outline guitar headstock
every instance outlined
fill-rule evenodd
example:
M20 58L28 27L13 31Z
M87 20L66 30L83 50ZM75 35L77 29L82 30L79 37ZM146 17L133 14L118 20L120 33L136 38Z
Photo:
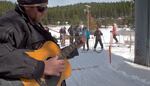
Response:
M67 56L75 49L80 47L84 44L85 40L85 37L81 36L77 39L79 40L77 40L72 44L71 44L68 46L62 49L62 51L60 57L62 59Z
M76 45L76 48L80 48L85 42L86 40L85 36L79 36L78 40L77 40L72 44Z

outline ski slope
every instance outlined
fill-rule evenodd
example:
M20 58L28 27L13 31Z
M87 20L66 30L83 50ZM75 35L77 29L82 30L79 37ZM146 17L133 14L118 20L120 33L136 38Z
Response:
M108 29L101 29L101 30L103 33L102 39L103 39L104 46L104 50L100 53L94 52L93 49L94 44L95 40L94 36L91 36L90 43L89 41L90 46L90 50L88 51L83 51L81 47L79 50L79 54L81 55L75 57L75 58L69 60L72 66L72 75L66 80L67 84L67 86L150 86L150 68L133 63L134 59L134 44L130 47L129 43L126 43L130 38L131 37L132 41L134 40L134 36L130 36L126 35L125 34L117 36L119 40L119 42L120 43L116 44L113 43L112 51L111 64L110 61L109 52L108 48L111 35L110 32L111 28L106 28ZM51 35L58 36L59 38L59 33L58 33L51 30L49 31L53 34ZM61 26L56 26L58 27L50 27L51 29L56 30L58 31ZM69 41L67 39L66 41L66 45L69 45ZM99 44L97 47L98 51L100 48ZM127 31L123 32L124 33Z

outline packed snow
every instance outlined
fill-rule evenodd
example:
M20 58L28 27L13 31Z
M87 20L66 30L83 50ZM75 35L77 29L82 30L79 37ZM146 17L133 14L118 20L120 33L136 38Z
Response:
M99 52L94 52L93 49L95 41L95 38L92 34L89 41L90 50L88 51L83 51L81 46L80 50L79 48L79 56L77 56L74 58L69 60L69 61L72 66L72 75L66 80L67 86L150 86L150 68L140 65L134 63L134 31L130 31L130 29L126 28L127 29L119 28L118 29L118 34L117 38L119 39L119 43L115 44L114 42L112 43L111 54L111 63L110 61L109 52L109 48L111 36L110 29L111 31L111 27L107 27L109 28L100 28L100 29L102 32L103 33L102 40L104 44L104 49L102 52L98 53ZM59 29L63 26L52 26L54 27L49 26L51 34L57 38L59 38ZM69 41L67 39L66 42L66 46L69 45ZM98 43L97 50L100 50L100 46ZM68 28L66 30L66 32L69 27L69 25L68 25L64 27ZM59 41L58 39L58 43L60 44Z

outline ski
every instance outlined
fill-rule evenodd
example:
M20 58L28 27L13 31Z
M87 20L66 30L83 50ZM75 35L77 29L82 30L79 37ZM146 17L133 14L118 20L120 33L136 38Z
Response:
M99 53L100 53L104 50L94 50L94 52Z

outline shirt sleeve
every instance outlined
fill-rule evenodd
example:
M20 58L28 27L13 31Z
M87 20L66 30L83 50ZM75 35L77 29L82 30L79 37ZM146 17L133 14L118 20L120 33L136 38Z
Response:
M24 52L28 51L24 49L19 49L11 48L12 46L6 43L4 44L0 44L0 51L1 49L0 54L0 77L9 78L22 78L20 77L29 78L38 78L42 76L44 69L44 63L42 61L38 61L27 56Z

